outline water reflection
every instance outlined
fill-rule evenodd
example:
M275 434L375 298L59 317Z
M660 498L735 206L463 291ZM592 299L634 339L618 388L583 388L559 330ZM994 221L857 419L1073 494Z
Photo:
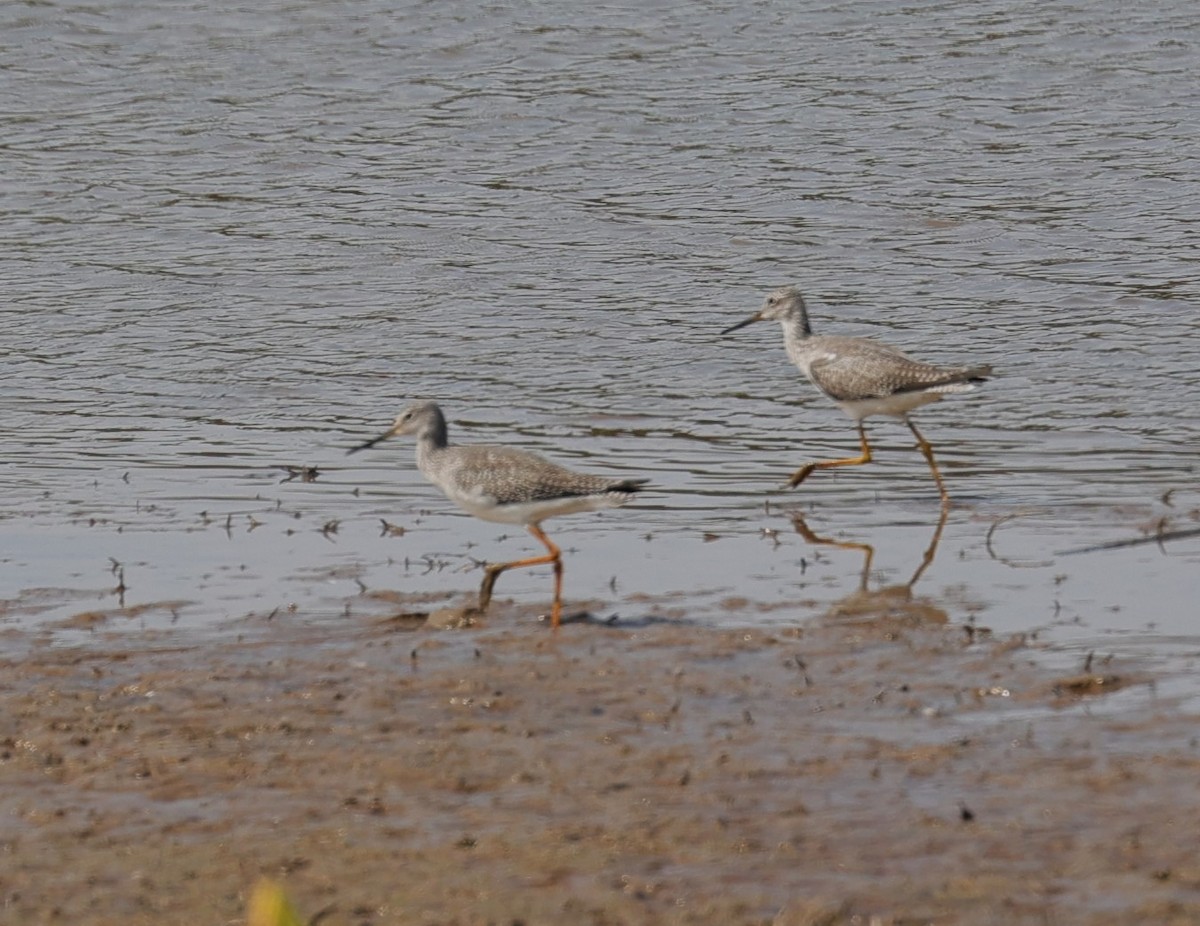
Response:
M428 395L471 411L463 424L491 441L603 460L620 475L651 475L661 494L640 507L637 529L657 542L631 545L629 519L580 519L569 528L590 553L571 566L577 592L608 600L611 576L685 614L729 621L728 600L795 604L794 534L765 560L755 521L761 496L789 462L842 456L850 433L771 347L749 338L714 344L713 334L763 288L795 279L827 309L830 331L883 341L939 364L967 356L1004 370L994 389L935 410L937 463L962 505L943 537L938 577L969 591L992 625L1017 630L1062 615L1087 630L1157 626L1191 634L1197 547L1180 536L1177 559L1138 545L1052 563L1055 554L1114 537L1164 491L1195 484L1199 461L1194 169L1200 19L1180 0L1144 7L1108 0L1004 7L1003 15L961 4L924 4L883 17L872 3L778 5L748 18L742 4L668 5L484 5L464 19L455 5L362 0L348 18L338 4L182 4L151 0L99 0L85 4L0 4L6 84L19 104L0 115L6 137L0 338L7 347L0 460L0 630L73 618L77 596L106 597L110 556L126 565L128 607L186 600L180 625L200 629L280 607L311 619L337 615L358 580L430 596L454 591L453 577L422 564L460 561L495 535L449 511L422 512L429 493L412 467L375 459L351 472L339 466L343 444L401 399ZM874 473L841 467L804 483L804 498L836 511L837 532L868 540L888 564L916 554L902 526L931 489L890 429L872 433ZM997 539L1029 569L984 554L985 524L1014 513ZM817 608L857 577L806 577ZM805 71L790 75L769 52L783 35Z
M810 528L801 512L795 511L790 515L795 529L808 543L861 552L863 558L858 589L833 603L824 616L826 620L843 621L874 620L880 618L898 619L919 623L946 623L950 620L946 611L934 605L927 599L913 597L913 588L933 562L947 521L949 510L942 506L930 540L915 570L906 582L870 589L871 574L875 556L875 547L869 543L840 540L818 535Z

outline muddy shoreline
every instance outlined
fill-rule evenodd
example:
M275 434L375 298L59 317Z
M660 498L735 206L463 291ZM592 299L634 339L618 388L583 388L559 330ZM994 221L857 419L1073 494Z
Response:
M244 623L238 635L180 647L165 632L117 634L85 648L35 647L5 662L0 687L0 905L6 923L240 923L248 891L261 873L280 878L303 916L325 924L706 923L1192 923L1200 921L1200 756L1195 720L1160 692L1150 665L1056 652L1027 637L995 638L983 629L948 623L930 603L911 597L836 609L793 628L718 629L672 620L572 623L553 634L526 610L500 601L483 626L439 632L412 618L305 623L301 614Z

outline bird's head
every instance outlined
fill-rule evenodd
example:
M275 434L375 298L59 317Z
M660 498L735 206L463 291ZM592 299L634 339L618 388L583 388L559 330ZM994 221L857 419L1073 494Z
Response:
M389 429L376 437L352 448L346 452L351 453L371 447L393 436L417 434L421 436L432 431L445 430L444 419L439 407L433 402L417 402L408 406L397 416Z
M777 289L768 294L761 309L753 315L721 332L723 336L758 321L771 320L786 321L794 319L802 320L807 327L806 305L799 290L791 286L786 286Z

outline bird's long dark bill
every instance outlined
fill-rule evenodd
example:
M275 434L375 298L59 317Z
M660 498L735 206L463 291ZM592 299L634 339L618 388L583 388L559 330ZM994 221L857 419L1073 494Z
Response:
M726 335L749 325L760 320L759 314L756 314L722 331L720 335Z
M372 447L392 436L393 432L388 431L359 445L357 445L347 450L347 455Z

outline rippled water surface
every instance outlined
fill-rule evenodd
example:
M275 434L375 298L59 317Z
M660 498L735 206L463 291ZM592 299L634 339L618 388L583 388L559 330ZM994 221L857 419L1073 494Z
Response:
M873 546L867 591L909 582L938 527L937 495L906 428L876 418L877 462L777 491L802 462L854 452L854 426L790 366L775 324L718 335L782 282L804 289L818 331L879 337L932 361L993 363L998 375L980 391L919 412L956 500L933 559L913 587L949 619L1102 644L1194 653L1200 498L1200 329L1197 234L1200 25L1190 4L1093 2L780 5L353 3L214 5L96 0L0 8L0 86L5 98L0 179L3 378L0 382L0 628L74 642L132 625L215 632L252 613L335 620L388 613L364 588L460 600L478 584L477 560L527 556L538 548L522 531L468 519L421 479L402 440L348 459L344 449L380 431L411 397L439 399L461 440L513 443L595 472L651 477L655 490L627 509L548 523L567 553L567 596L601 614L676 616L711 622L797 622L861 592L865 549L816 545L792 521L798 509L812 535ZM547 574L506 574L497 592L535 610L549 597ZM1065 551L1158 533L1176 539L1068 556ZM289 479L287 467L317 466L317 480Z

